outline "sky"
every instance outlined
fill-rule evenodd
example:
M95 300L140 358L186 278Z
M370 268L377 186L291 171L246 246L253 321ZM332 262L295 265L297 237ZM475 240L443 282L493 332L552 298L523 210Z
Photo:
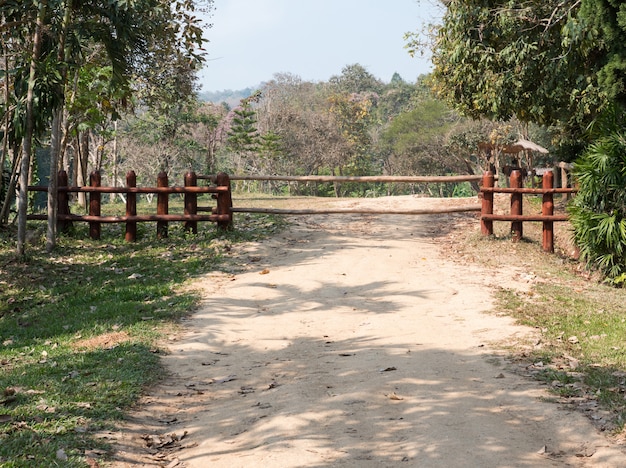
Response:
M207 30L206 36L210 41L205 47L208 54L206 65L200 74L200 84L203 91L237 90L255 86L270 80L277 73L290 73L308 81L327 81L332 75L340 75L344 66L358 63L379 79L389 82L395 71L406 81L414 82L418 76L431 70L429 57L410 57L405 47L404 33L422 30L422 25L435 22L441 13L434 0L214 0L215 7L209 20L214 26Z

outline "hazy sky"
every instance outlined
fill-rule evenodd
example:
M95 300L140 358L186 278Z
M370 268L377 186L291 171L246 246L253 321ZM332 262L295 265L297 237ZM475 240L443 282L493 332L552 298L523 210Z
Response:
M204 91L236 90L257 85L272 78L275 73L288 72L310 81L326 81L333 75L339 75L344 66L359 63L371 73L387 83L396 71L407 81L413 82L419 75L430 71L429 58L411 58L405 48L404 33L421 30L422 24L435 22L440 12L433 0L215 0L215 9L210 20L214 27L207 31L209 60L200 75L200 83Z

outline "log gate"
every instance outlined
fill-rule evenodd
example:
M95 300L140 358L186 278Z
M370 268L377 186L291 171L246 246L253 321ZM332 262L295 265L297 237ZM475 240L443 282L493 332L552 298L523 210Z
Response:
M523 235L523 222L543 222L542 248L544 252L554 253L554 222L566 221L570 218L566 215L554 215L554 193L571 194L576 193L577 189L569 188L554 188L554 175L552 171L546 172L542 178L542 188L524 188L522 173L518 170L513 170L510 177L510 187L506 188L495 187L494 174L490 171L485 172L482 179L480 192L482 196L481 221L481 231L483 235L488 236L493 235L493 221L511 221L511 233L514 241L520 241ZM542 215L523 215L523 194L539 194L543 196L542 203ZM511 193L510 215L500 215L494 214L494 193Z

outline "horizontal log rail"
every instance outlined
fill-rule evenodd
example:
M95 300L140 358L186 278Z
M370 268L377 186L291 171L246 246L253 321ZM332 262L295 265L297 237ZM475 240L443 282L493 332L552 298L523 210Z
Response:
M535 215L499 215L493 214L491 215L482 215L481 218L482 220L491 221L515 221L522 222L526 221L531 222L539 222L552 221L550 222L568 221L570 216L564 215L543 215L539 214Z
M300 176L266 175L232 175L230 181L279 181L309 183L307 182L329 183L333 182L344 183L445 183L476 182L481 181L483 176L477 175L443 176L322 176L318 175ZM249 213L287 215L313 215L336 214L362 214L385 215L413 215L446 214L450 213L480 211L480 207L472 206L460 206L437 209L403 210L361 209L308 209L304 210L292 209L257 208L238 207L232 209L232 213ZM214 175L198 175L197 179L216 180ZM198 207L198 211L206 211L207 207Z
M151 187L106 187L100 186L96 187L86 186L80 187L59 187L57 191L65 193L75 192L90 193L113 193L126 194L130 193L141 194L182 194L193 193L197 194L210 193L225 193L229 191L229 187L211 186L201 187L197 186L193 187L189 186ZM28 186L28 191L33 191L48 192L48 186Z
M94 222L103 223L147 222L162 221L170 222L186 221L208 221L217 222L229 220L229 215L201 215L179 214L155 215L107 216L77 215L67 215L60 214L56 217L60 221ZM48 215L38 214L27 216L31 220L46 220Z
M478 182L482 180L482 175L442 176L320 176L316 175L304 176L281 176L259 175L251 175L247 176L241 175L234 175L229 177L231 181L277 181L300 182L321 182L319 183L340 182L373 183L373 182L386 183L447 183L470 182ZM210 180L215 176L207 175L200 175L197 179L203 179Z
M481 187L481 192L486 193L510 193L533 194L547 194L551 193L553 194L558 193L569 194L573 194L577 193L577 189L571 188L524 188L502 187Z
M355 208L339 209L332 208L328 209L285 209L263 208L232 208L232 212L245 213L276 214L279 215L312 215L335 214L360 214L383 215L417 215L444 214L462 212L472 212L481 211L481 206L458 206L456 207L449 207L434 209L400 210L364 209L353 209Z

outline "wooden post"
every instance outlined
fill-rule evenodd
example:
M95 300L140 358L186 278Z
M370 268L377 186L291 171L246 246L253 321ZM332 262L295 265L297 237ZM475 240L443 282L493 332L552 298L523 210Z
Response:
M137 194L128 192L126 200L126 216L135 216L137 213ZM125 242L136 242L137 223L133 221L126 221ZM133 171L129 171L126 176L126 187L136 187L136 173Z
M554 223L551 221L543 221L543 239L542 243L543 251L545 252L554 253ZM542 215L554 215L554 202L552 193L543 193L542 210ZM542 189L552 189L554 184L554 175L551 170L543 175L542 184Z
M482 216L493 214L494 202L494 192L482 192L481 224L481 231L483 235L488 236L493 235L493 221L482 219ZM495 177L491 171L487 171L483 173L481 185L484 188L493 188L495 183Z
M187 215L193 215L197 214L197 193L185 193L184 198L184 213ZM197 186L197 176L195 172L191 171L186 173L184 179L184 183L185 187L193 187ZM184 226L185 230L190 231L194 234L197 234L198 231L197 226L198 225L197 221L185 221Z
M519 216L523 215L522 193L511 193L511 215L515 216L519 215ZM523 221L515 221L511 223L511 232L513 241L516 242L521 240L523 236ZM523 181L521 171L517 170L512 170L510 177L510 188L522 188Z
M167 193L157 193L157 215L168 215L169 196ZM168 238L168 221L157 221L157 238L159 239ZM158 174L157 179L157 187L168 187L168 177L166 173L162 171Z
M225 214L229 215L229 221L217 221L218 229L227 230L233 228L232 205L232 197L230 179L227 173L221 172L217 174L216 181L217 186L228 186L228 192L221 192L217 194L217 204L216 215Z
M101 193L97 192L89 192L89 216L101 216ZM94 240L99 240L101 235L101 224L98 222L89 221L89 230L90 238ZM101 187L101 174L97 171L95 171L90 174L90 187Z
M71 214L69 206L69 193L66 191L58 191L58 196L57 215L67 215ZM68 175L65 170L59 170L57 178L58 182L57 184L58 188L69 186ZM72 221L68 220L57 220L57 231L60 232L66 233L72 228Z

